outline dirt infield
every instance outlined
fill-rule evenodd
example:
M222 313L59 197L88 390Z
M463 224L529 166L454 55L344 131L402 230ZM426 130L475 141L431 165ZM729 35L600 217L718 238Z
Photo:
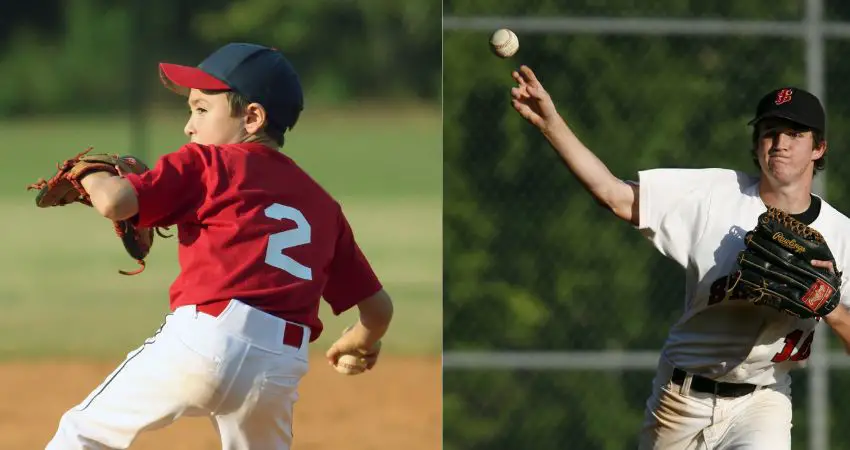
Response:
M311 370L302 382L300 401L296 404L294 425L295 439L294 450L344 448L348 450L387 449L433 450L441 448L442 425L441 366L438 358L404 358L385 355L373 372L361 376L349 377L338 375L318 357L313 357ZM115 366L108 364L57 363L9 363L0 366L0 449L43 449L53 433L62 413L85 397ZM187 450L221 448L208 419L184 418L168 428L141 435L130 449Z

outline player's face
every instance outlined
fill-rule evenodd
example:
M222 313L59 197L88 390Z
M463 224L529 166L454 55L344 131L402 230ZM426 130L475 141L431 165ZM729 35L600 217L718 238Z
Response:
M184 132L189 138L191 142L206 145L218 145L236 143L241 141L244 131L244 127L241 118L231 116L229 103L224 93L214 94L206 94L196 89L192 89L188 98L188 103L190 110L190 116L184 128Z
M822 156L822 151L814 147L815 142L813 132L789 121L768 119L758 124L757 156L763 173L781 183L791 183L805 176L811 176L815 160Z

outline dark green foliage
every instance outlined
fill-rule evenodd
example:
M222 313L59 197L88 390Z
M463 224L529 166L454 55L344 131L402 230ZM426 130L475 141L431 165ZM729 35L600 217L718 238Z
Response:
M637 232L597 206L547 144L509 105L510 71L523 62L534 69L555 100L559 110L580 138L621 178L633 180L638 170L660 167L721 167L751 171L749 120L761 95L787 83L805 87L805 46L802 40L752 37L648 37L518 33L521 45L516 59L500 60L487 51L487 32L446 31L444 38L444 345L446 350L600 350L611 349L658 350L683 309L684 271L673 262L663 259ZM634 449L644 403L650 392L651 372L598 373L590 372L445 372L445 436L447 449ZM455 16L500 15L641 16L797 20L804 14L801 1L690 1L682 0L582 2L499 0L495 1L447 0L446 12ZM827 199L842 211L850 211L847 120L850 41L829 41L827 47L827 101L830 149L826 175ZM795 409L794 448L806 448L806 373L798 372L795 379ZM832 449L850 449L840 429L841 418L850 412L843 391L834 389ZM833 3L830 10L850 8ZM833 380L846 378L837 371Z
M131 108L134 91L142 90L151 102L164 99L171 106L173 98L159 86L156 62L165 61L194 65L219 46L230 41L255 42L279 48L297 65L307 92L309 105L370 100L437 102L440 97L441 15L440 0L344 2L340 1L310 1L286 2L263 0L220 1L162 0L134 0L120 3L103 0L74 0L31 7L26 3L4 5L0 38L0 116L87 112L109 112Z

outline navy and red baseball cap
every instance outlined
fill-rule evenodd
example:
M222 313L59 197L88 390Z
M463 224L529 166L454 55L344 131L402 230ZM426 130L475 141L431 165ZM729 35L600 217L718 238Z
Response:
M220 48L206 58L196 67L165 63L159 65L160 76L166 87L182 95L188 96L190 89L222 91L231 90L244 96L251 102L259 103L265 108L270 122L281 130L291 129L297 121L303 108L303 92L298 75L291 63L276 49L260 45L247 43L230 43Z
M747 125L753 125L766 118L781 118L824 133L826 132L826 121L824 108L818 98L813 94L805 90L793 86L776 89L764 95L757 105L755 117Z

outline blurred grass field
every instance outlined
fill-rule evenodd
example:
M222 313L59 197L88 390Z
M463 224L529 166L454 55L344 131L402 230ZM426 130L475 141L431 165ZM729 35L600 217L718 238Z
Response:
M88 209L80 206L39 210L33 205L34 192L25 190L26 185L49 175L55 163L93 145L96 152L129 152L131 124L123 117L74 117L2 122L0 128L6 157L14 167L0 182L0 201L8 219L2 222L5 253L0 265L0 359L48 359L114 358L132 350L155 331L168 311L168 287L178 271L175 240L156 239L144 273L131 278L117 274L118 269L135 269L135 263L125 253L109 222ZM283 149L319 181L342 203L355 231L355 236L397 304L394 323L385 340L385 352L400 354L440 354L442 325L442 235L441 122L438 110L402 110L371 108L314 112L307 110ZM185 115L164 112L149 119L146 154L140 156L151 166L159 155L176 149L187 140L182 133ZM327 330L312 349L323 352L344 326L357 318L354 310L335 318L324 303L320 312Z

